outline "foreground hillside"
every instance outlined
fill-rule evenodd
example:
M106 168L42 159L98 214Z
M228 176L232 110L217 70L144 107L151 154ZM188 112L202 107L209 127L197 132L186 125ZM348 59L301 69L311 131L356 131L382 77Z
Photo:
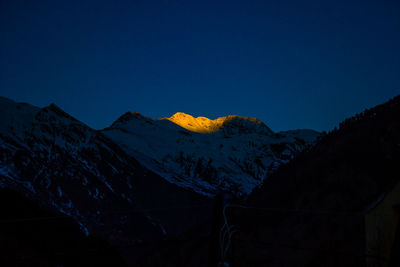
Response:
M0 231L0 266L40 266L44 267L59 266L126 266L116 250L111 248L106 241L92 236L87 236L81 231L79 226L73 219L59 212L51 211L27 198L21 194L9 189L0 189L0 222L1 226Z
M292 213L279 216L287 222L279 227L271 228L280 233L281 237L291 232L291 238L296 239L297 245L325 248L329 253L323 255L319 252L314 251L308 255L315 258L307 261L331 266L338 265L365 264L366 259L375 259L378 267L391 261L390 256L382 254L379 248L384 244L376 244L377 248L367 251L365 241L375 234L370 228L366 228L365 221L369 211L385 199L393 190L400 180L400 111L400 95L384 104L375 107L342 122L338 127L322 138L315 147L301 155L289 163L280 167L251 198L250 204L265 208L271 208L299 210L310 210L311 214L294 217ZM390 207L389 212L384 214L388 219L393 221L395 227L395 210ZM400 203L400 195L396 194L391 196L395 198L394 203ZM400 252L396 251L390 254L394 255ZM343 256L339 259L339 254Z
M303 153L292 161L280 167L278 172L272 175L252 197L252 203L263 206L296 207L318 208L344 210L363 210L383 193L392 188L393 184L399 181L400 137L400 95L386 103L365 111L342 122L339 126L319 140L318 144L308 151ZM279 188L287 197L285 202L281 202L273 189ZM281 179L285 177L285 186L283 186Z

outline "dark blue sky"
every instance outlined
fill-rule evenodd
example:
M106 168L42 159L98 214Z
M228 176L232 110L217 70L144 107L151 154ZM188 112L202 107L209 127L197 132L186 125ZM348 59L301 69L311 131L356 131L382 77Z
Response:
M400 1L232 1L98 1L34 1L0 0L0 95L39 106L45 106L53 102L75 117L95 128L107 127L125 111L136 111L154 118L169 116L178 111L214 118L230 114L258 117L274 130L305 128L329 130L344 118L387 100L400 93Z

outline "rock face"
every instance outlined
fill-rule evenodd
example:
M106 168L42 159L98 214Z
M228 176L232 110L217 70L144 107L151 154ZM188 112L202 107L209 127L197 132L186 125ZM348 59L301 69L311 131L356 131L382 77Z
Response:
M308 145L315 141L319 133L312 130L300 130L275 133L258 119L231 115L213 120L203 117L194 118L190 115L179 112L169 118L153 119L141 115L141 114L128 112L122 116L109 127L101 131L108 137L120 146L127 153L137 159L140 163L169 181L180 186L190 188L199 193L209 196L221 191L230 191L240 196L246 196L257 186L261 184L266 175L280 164L289 160Z

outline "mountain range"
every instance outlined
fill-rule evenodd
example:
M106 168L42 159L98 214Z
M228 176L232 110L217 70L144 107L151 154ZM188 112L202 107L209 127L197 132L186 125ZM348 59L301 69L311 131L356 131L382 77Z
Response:
M127 112L104 130L94 130L66 113L54 104L41 108L0 97L0 192L4 203L0 223L69 218L75 225L75 229L69 222L48 224L50 229L57 227L68 229L72 239L41 227L47 237L41 240L54 240L53 234L70 244L83 244L78 248L93 250L93 243L81 236L98 237L112 245L128 264L135 266L178 266L209 266L210 233L216 213L211 214L213 197L228 192L231 197L229 209L223 211L225 226L235 230L225 260L237 266L365 266L366 258L375 260L374 267L390 260L378 255L378 250L365 251L367 239L376 232L374 227L366 229L366 218L371 210L385 200L399 182L400 138L400 95L385 103L364 111L342 122L330 132L321 134L312 130L299 130L275 132L258 119L232 115L212 120L179 112L170 117L153 119L137 113ZM38 258L53 262L60 263L57 251L51 249L51 242L44 248L34 248L33 240L39 240L38 236L22 238L18 224L14 232L2 231L4 247L15 247L12 240L19 240L25 253L38 253ZM114 252L103 245L96 245L94 249L108 250L103 261L122 262ZM77 250L66 249L59 241L57 247L72 258L76 259ZM395 220L396 216L389 212L388 218ZM7 206L7 200L14 204Z
M115 121L111 126L103 130L94 130L65 112L54 104L41 108L25 103L18 103L6 98L0 98L0 187L16 191L50 209L73 218L85 235L97 235L103 237L113 244L135 244L148 240L162 239L168 236L175 236L203 220L209 215L212 196L219 192L230 191L239 197L246 198L256 186L261 185L266 176L280 164L286 162L315 141L320 133L310 130L300 130L275 133L259 120L238 116L229 116L211 120L203 117L195 118L183 113L178 113L169 118L151 119L137 113L128 112ZM199 205L199 209L192 208Z
M268 173L275 169L280 164L286 162L308 145L314 142L320 134L314 130L296 130L275 133L263 123L257 119L231 115L211 120L204 117L195 118L190 115L178 112L169 118L151 119L140 114L128 112L122 116L109 127L103 130L102 133L116 143L128 154L138 160L141 164L172 183L186 188L190 188L199 193L208 196L212 196L221 191L233 192L239 196L247 196L255 187L260 185Z

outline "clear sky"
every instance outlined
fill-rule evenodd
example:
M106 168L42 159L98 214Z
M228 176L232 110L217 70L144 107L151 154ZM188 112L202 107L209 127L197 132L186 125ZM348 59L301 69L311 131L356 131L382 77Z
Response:
M34 1L0 0L0 95L21 102L27 102L42 107L54 102L68 113L96 129L107 127L125 111L137 111L152 118L167 117L178 111L211 118L233 114L259 118L275 131L299 128L312 128L318 130L329 130L346 117L383 102L400 93L400 1L349 1L283 1L250 1L189 0L179 1L101 1L67 0Z

